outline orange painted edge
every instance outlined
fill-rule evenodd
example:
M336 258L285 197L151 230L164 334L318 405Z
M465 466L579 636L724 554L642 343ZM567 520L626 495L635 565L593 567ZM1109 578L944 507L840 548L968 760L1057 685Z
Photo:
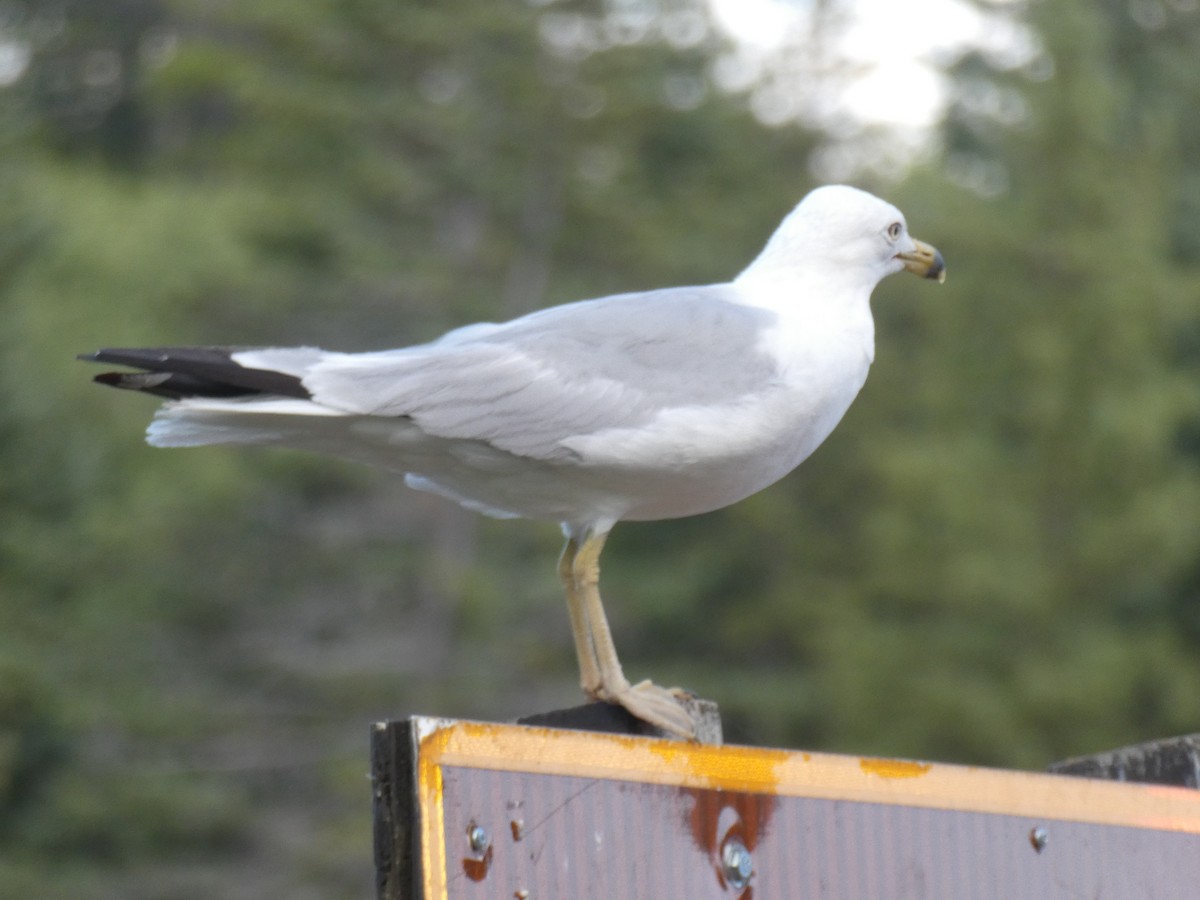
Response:
M1200 791L1187 788L1106 781L1037 773L926 762L780 750L731 745L715 746L628 736L499 724L423 719L420 757L432 764L601 778L658 784L917 806L1200 833Z
M425 752L430 739L453 730L458 723L449 719L430 719L422 717L412 719L419 747L416 757L416 794L420 808L421 852L421 865L423 893L422 900L447 900L449 889L446 879L445 807L442 801L442 763L437 752Z
M417 789L419 800L421 840L420 852L424 882L424 900L443 900L447 897L445 836L442 769L434 754L419 752L417 764Z

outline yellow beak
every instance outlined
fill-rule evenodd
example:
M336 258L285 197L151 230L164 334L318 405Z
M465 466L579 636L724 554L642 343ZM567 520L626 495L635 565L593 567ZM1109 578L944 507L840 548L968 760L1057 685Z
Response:
M905 269L924 278L935 279L942 284L945 280L946 275L944 261L940 252L932 246L921 241L914 239L915 248L913 252L897 254L898 258L903 259Z

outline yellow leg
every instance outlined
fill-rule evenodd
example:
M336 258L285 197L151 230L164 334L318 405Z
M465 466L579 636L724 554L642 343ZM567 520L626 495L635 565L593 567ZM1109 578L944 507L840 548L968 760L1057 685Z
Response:
M580 546L574 538L569 539L559 566L560 576L567 588L568 604L585 693L594 699L620 704L638 718L677 736L692 739L695 735L695 723L680 701L684 693L678 689L665 689L646 680L632 687L623 673L603 607L599 587L599 558L608 533L588 534Z
M589 631L589 636L599 674L600 685L612 696L630 687L622 671L599 592L599 557L606 541L607 534L590 535L576 553L573 566L575 587L581 596L584 615Z
M581 687L587 696L594 696L601 686L601 679L595 651L590 634L587 612L576 584L575 562L579 547L574 537L568 538L559 561L558 572L565 590L572 632L580 673Z

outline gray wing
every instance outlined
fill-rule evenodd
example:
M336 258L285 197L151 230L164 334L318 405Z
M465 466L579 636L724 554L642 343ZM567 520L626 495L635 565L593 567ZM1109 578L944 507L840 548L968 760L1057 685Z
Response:
M500 325L477 325L451 332L437 342L396 351L331 356L307 371L302 381L316 402L357 414L409 417L427 433L446 438L481 440L513 454L551 460L574 455L561 442L608 428L637 427L670 408L732 403L775 377L775 362L760 347L762 333L772 325L775 314L736 303L735 286L718 285L621 295L550 308Z

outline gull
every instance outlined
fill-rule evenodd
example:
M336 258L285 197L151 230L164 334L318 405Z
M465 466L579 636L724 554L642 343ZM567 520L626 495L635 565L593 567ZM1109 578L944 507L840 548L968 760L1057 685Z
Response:
M683 690L627 680L619 662L599 591L599 559L607 536L617 521L670 519L704 513L736 503L776 482L804 461L835 428L864 383L875 353L870 295L881 278L903 270L943 282L946 269L939 251L912 237L898 208L853 186L833 185L813 189L785 218L750 265L728 283L626 293L552 307L502 323L481 323L459 328L430 343L376 352L344 353L309 347L178 347L100 350L80 358L140 370L99 374L96 382L166 398L146 432L151 446L176 447L234 443L290 447L359 461L402 473L414 489L434 492L482 514L559 522L566 540L557 568L566 596L582 689L590 699L615 703L671 736L693 739L697 728Z

